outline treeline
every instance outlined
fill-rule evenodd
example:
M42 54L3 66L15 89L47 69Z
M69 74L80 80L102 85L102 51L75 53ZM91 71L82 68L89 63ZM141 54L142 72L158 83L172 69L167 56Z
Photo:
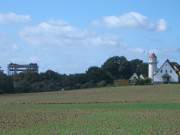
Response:
M21 73L14 76L8 76L5 74L1 73L0 76L0 93L14 93L35 92L63 90L79 89L86 88L101 87L113 84L114 80L123 79L129 79L130 77L133 73L142 74L147 77L148 68L148 64L143 62L142 60L137 59L129 61L124 57L115 56L110 58L100 67L90 67L85 73L75 74L65 75L67 74L60 74L51 70L49 70L44 73Z

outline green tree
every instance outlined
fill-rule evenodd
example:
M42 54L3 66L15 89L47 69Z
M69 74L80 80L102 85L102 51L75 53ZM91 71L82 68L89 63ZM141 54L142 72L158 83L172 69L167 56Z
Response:
M135 59L130 61L133 73L137 73L138 75L143 74L145 76L149 75L148 74L148 64L147 63L143 63L143 61L138 59Z
M13 82L12 77L7 76L6 74L0 73L0 93L13 93L14 91Z
M132 73L131 66L128 60L123 56L119 57L120 56L115 56L110 58L102 65L102 69L107 72L111 74L110 75L114 78L112 79L128 79L131 75Z
M98 67L90 67L86 72L88 79L89 80L93 81L95 83L99 82L105 79L105 75L102 69Z

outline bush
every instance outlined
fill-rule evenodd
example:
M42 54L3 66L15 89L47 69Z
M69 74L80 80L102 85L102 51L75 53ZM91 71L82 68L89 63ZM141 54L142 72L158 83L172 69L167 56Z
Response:
M81 85L81 88L92 88L97 86L92 82L94 81L90 81L88 82L87 82Z
M102 87L106 86L106 81L102 80L104 81L101 81L97 83L97 87Z
M143 79L139 79L136 83L135 85L148 85L152 83L152 80L148 78L144 80Z

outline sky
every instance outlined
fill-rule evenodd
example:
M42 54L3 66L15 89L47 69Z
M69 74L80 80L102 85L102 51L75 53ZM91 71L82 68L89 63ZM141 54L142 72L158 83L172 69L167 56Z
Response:
M141 59L147 62L148 60L148 55L153 52L156 53L160 65L167 59L180 63L180 18L178 14L180 7L180 0L27 0L2 0L0 4L0 65L6 72L7 68L7 64L12 63L24 64L29 63L38 63L40 72L43 72L50 69L63 74L80 73L84 72L91 66L101 66L109 57L116 56L125 56L128 60L137 59Z

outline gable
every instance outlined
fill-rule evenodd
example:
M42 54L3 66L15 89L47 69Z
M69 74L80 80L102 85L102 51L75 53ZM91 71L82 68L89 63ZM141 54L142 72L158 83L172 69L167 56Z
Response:
M169 60L166 60L160 68L155 74L155 75L159 73L166 74L177 74L175 75L180 76L179 72L176 71L175 68Z
M129 80L132 80L137 79L138 81L139 78L137 74L135 73L134 73Z

